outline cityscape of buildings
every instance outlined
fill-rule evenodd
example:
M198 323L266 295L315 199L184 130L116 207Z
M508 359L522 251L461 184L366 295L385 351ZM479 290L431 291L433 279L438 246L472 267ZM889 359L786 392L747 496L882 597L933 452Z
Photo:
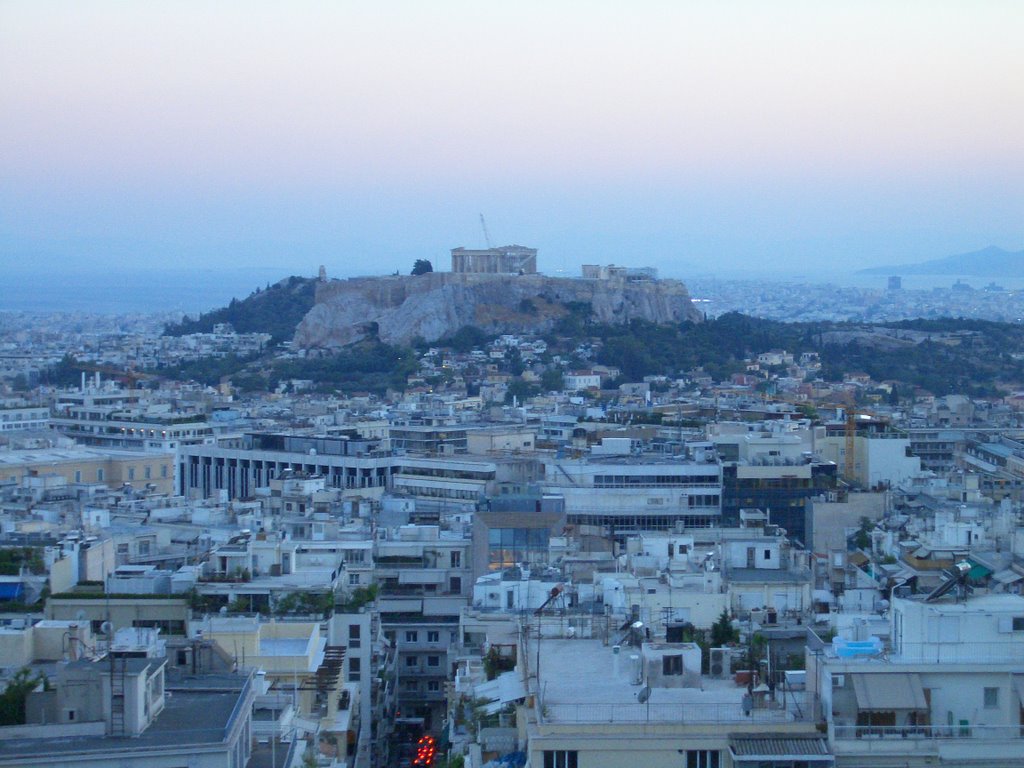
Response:
M701 369L624 381L621 370L596 363L593 346L582 341L570 356L553 355L540 336L506 334L463 351L426 344L404 386L381 394L324 392L297 378L263 394L170 379L159 372L186 361L262 354L272 347L270 335L217 326L211 333L163 336L166 318L7 314L0 316L0 683L0 766L52 764L72 759L90 765L372 768L427 766L598 768L630 763L691 768L845 766L1024 765L1024 397L977 398L904 391L860 373L824 382L817 354L765 348L745 361L745 372L718 382ZM453 250L453 270L533 274L535 249ZM766 288L695 288L718 311L743 302L770 315ZM893 287L885 301L911 316L931 299ZM585 277L657 280L655 271L593 266ZM47 372L73 357L75 381L47 384ZM301 356L285 342L272 353L284 359ZM534 384L536 393L519 398L516 381ZM820 301L801 288L808 308Z

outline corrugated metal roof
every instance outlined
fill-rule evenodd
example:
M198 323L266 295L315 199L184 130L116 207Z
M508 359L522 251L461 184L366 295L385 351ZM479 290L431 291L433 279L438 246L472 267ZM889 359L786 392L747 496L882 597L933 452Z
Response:
M820 762L830 763L832 759L825 738L813 736L804 737L794 736L783 737L779 736L731 736L730 747L734 760L755 760L787 758L797 760L805 760L809 757L821 757L826 759Z

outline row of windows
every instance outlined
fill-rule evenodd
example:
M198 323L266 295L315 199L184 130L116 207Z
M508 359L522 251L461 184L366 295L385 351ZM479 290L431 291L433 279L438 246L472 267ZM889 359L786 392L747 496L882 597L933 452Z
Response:
M496 547L530 549L548 549L549 533L548 528L491 528L488 533L488 542L491 547Z
M593 514L574 514L570 516L570 522L580 525L606 526L618 531L647 530L651 531L666 530L674 530L678 521L686 528L709 528L714 527L720 522L720 518L717 514L699 515L679 515L670 513L662 515L618 515L591 513Z
M716 485L721 481L718 475L594 475L594 487L614 488L619 487L676 487L698 485Z
M414 693L421 691L420 681L411 679L403 680L403 687L404 691ZM433 680L426 681L425 690L428 692L441 692L441 681Z
M405 665L409 668L417 668L421 667L420 658L416 656L405 656ZM440 657L436 655L427 655L425 667L440 668Z
M127 481L133 481L136 479L136 467L127 467ZM106 476L104 468L96 468L96 482L103 482ZM143 469L144 479L152 479L152 466L146 465ZM83 482L83 472L80 470L75 470L74 475L74 482L79 483ZM160 465L160 477L166 479L168 476L168 465Z
M688 505L690 508L701 507L717 507L721 501L719 495L707 494L688 495Z
M439 643L441 634L439 630L425 630L424 634L427 643ZM418 643L420 636L420 630L407 630L404 634L405 643ZM449 639L451 643L456 643L456 633L451 631Z

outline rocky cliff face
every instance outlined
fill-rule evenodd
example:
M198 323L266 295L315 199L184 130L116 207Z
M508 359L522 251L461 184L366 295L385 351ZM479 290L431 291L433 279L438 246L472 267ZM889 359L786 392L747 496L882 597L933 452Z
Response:
M358 342L375 331L384 343L405 344L418 335L431 342L450 334L469 324L491 333L537 333L549 330L555 322L569 312L568 303L588 303L594 322L614 324L641 318L659 324L701 319L683 283L673 280L641 281L569 279L534 275L494 275L431 273L418 276L394 276L335 280L318 284L316 303L297 328L294 340L297 347L331 349Z

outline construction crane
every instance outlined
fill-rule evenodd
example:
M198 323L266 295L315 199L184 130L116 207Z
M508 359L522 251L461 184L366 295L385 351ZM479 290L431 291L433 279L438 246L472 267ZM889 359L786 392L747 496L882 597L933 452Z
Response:
M490 249L494 246L492 246L484 216L481 212L479 215L481 225L483 232L486 245L487 249Z
M845 449L844 476L848 484L854 485L856 437L856 424L857 410L850 407L847 411L844 431L845 439Z

